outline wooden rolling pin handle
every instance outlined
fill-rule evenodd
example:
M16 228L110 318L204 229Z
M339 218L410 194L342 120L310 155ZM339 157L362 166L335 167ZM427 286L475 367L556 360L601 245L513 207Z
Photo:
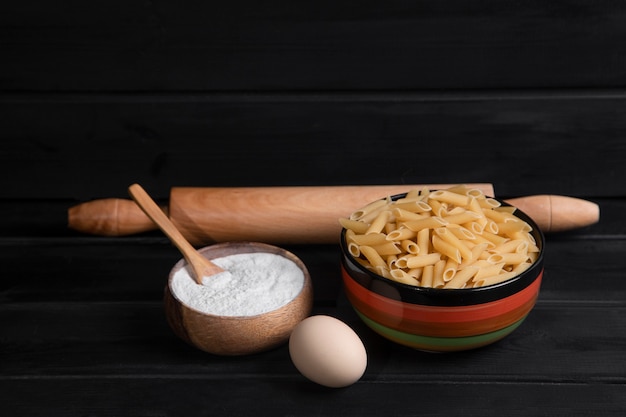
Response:
M71 229L90 234L106 236L122 236L131 235L158 229L156 225L139 207L133 200L127 199L108 198L86 202L72 207L68 211L68 224ZM166 213L168 208L161 207Z
M523 197L504 200L508 203L516 207L531 217L539 226L542 231L546 233L553 232L561 232L588 226L598 222L600 214L599 207L596 203L582 199L565 196L555 195L535 195Z

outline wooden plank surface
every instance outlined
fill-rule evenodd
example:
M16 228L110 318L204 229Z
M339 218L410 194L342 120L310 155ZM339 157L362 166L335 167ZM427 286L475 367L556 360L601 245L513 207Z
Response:
M626 7L621 2L577 0L560 2L493 0L462 1L456 0L438 0L372 2L300 1L297 6L279 1L259 2L237 0L228 2L108 1L91 1L89 9L79 2L65 3L63 7L41 0L18 1L5 3L0 14L0 24L3 28L0 50L5 62L0 68L0 89L6 91L96 91L381 90L609 87L623 88L625 84L626 48Z
M623 194L626 172L621 166L626 157L623 134L626 130L626 95L622 94L500 94L425 95L419 94L379 95L291 95L109 96L0 96L0 136L0 176L3 180L3 198L26 199L127 197L127 186L138 181L157 198L167 198L171 186L224 186L493 182L498 196L516 196L546 193L593 197L611 197Z

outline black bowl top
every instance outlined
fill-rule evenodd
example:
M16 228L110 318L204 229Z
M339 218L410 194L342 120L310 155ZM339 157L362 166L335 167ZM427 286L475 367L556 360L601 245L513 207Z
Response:
M340 244L342 255L341 263L343 268L353 280L369 290L386 297L413 304L437 306L460 306L478 304L494 301L510 296L524 289L537 279L543 270L545 238L542 232L534 221L525 213L517 208L515 215L529 224L532 228L531 234L535 240L540 251L538 257L530 267L517 276L496 284L480 287L457 289L448 289L421 287L401 283L377 274L364 267L349 253L345 237L346 229L341 230ZM405 193L390 197L394 200L403 197ZM499 200L503 206L511 206Z

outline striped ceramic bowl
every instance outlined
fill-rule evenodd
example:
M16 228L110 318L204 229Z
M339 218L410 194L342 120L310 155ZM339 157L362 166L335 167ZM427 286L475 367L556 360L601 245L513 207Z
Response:
M381 276L363 267L348 251L344 229L341 234L340 244L342 253L341 269L344 288L349 301L363 322L380 335L394 342L420 350L442 352L467 350L491 344L507 336L521 325L534 306L539 293L543 272L545 239L535 222L518 209L516 215L530 224L533 229L532 233L540 250L539 257L530 268L520 274L501 283L477 288L455 289L434 289L403 284Z

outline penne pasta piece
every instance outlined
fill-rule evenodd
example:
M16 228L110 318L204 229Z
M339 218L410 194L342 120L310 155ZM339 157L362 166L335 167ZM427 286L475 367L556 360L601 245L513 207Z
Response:
M386 269L387 265L383 258L381 256L376 250L369 246L364 245L359 248L361 253L369 262L374 268L378 267L382 267Z
M354 220L362 220L364 216L365 216L373 212L378 214L378 210L388 204L387 200L381 199L373 202L365 206L360 209L353 212L349 217L349 219Z
M432 288L441 288L445 285L444 276L444 272L447 262L443 259L434 264L433 269Z
M407 266L407 257L406 255L404 256L400 256L396 258L395 264L396 268L403 269L409 268Z
M414 268L408 270L407 273L408 274L413 277L417 280L419 281L421 277L423 272L423 268Z
M442 203L436 200L429 200L429 205L431 206L431 210L433 215L438 217L442 217L446 215L447 211L447 207Z
M500 274L503 270L505 263L503 262L495 264L488 263L487 261L487 265L480 267L473 278L473 281L476 281L480 279L494 275Z
M529 247L528 241L521 239L515 239L509 241L490 249L491 252L498 253L513 253L511 252L520 253L528 253L528 245Z
M398 228L396 223L392 222L390 222L386 224L382 232L387 235L392 232Z
M394 269L389 271L389 273L392 279L398 282L406 284L411 285L417 286L420 282L414 278L401 269Z
M491 242L496 246L504 243L508 241L509 239L510 238L503 237L493 233L487 231L483 231L483 232L480 236L487 240Z
M472 251L465 245L451 232L449 228L440 227L440 228L433 229L437 236L443 240L451 245L459 251L461 258L468 260L472 260ZM433 246L435 246L434 241L433 242Z
M486 231L494 235L498 235L500 233L499 230L498 224L493 221L493 220L488 219L482 232Z
M402 253L396 242L386 242L379 245L369 246L376 251L381 257L391 255L397 255Z
M420 248L416 242L407 239L400 242L401 247L405 252L409 254L416 255L420 253Z
M407 211L415 213L426 213L431 211L432 209L431 205L421 200L411 201L401 202L394 205L396 208Z
M402 229L397 229L387 234L386 239L390 241L398 241L412 239L416 238L417 233L414 231L407 228L400 228Z
M446 190L441 190L435 191L430 194L429 198L438 201L443 202L457 206L466 207L469 203L469 197L464 194L460 194L453 192Z
M433 278L434 266L432 265L427 265L423 267L423 270L422 275L420 281L420 286L425 287L432 287L433 282Z
M438 216L432 216L427 218L418 220L404 222L404 226L413 231L418 232L424 229L431 229L447 225L449 222Z
M352 235L346 239L351 242L353 242L359 245L373 246L383 244L388 242L384 233L372 233L370 234Z
M497 284L505 281L518 275L518 273L509 271L510 272L505 272L495 275L488 277L480 278L479 280L475 280L472 287L480 287Z
M497 253L490 255L487 259L487 261L493 264L503 263L509 265L515 265L520 264L528 260L528 255L525 253Z
M518 233L526 233L532 230L529 224L525 222L520 220L521 221L506 221L501 223L497 223L498 228L499 232L508 236L514 236Z
M358 258L360 257L361 253L359 245L353 242L349 242L348 245L348 251L353 257Z
M359 234L365 233L369 227L369 225L365 223L356 220L352 220L348 218L340 218L339 221L340 225L344 228L352 231Z
M428 212L422 213L413 212L408 210L403 209L399 207L394 207L391 211L393 216L396 218L396 221L406 222L412 220L420 220L426 218L431 216Z
M418 253L425 254L429 253L430 251L430 229L421 229L417 234L417 239L416 239L419 249Z
M380 212L372 222L369 227L365 234L380 233L383 231L385 226L388 222L391 214L389 210L384 210Z
M488 198L478 200L480 205L485 209L495 209L500 207L501 205L502 204L493 198L486 197Z
M407 268L411 269L415 268L422 267L429 265L433 265L441 259L441 254L437 253L431 253L429 254L412 256L406 258Z
M468 223L479 220L481 217L480 215L471 211L465 210L463 213L445 216L443 219L448 223L461 224Z
M461 253L458 248L446 241L442 239L438 236L433 236L432 240L433 248L437 251L455 261L460 264L462 261Z
M479 268L477 267L468 267L458 271L452 279L445 284L444 288L453 289L457 289L464 288L466 285L473 277L477 272Z
M484 229L484 225L477 221L472 221L472 222L461 224L463 227L471 231L474 235L481 235Z
M443 276L444 283L450 281L454 276L460 264L452 259L448 258L444 267Z
M475 235L471 231L464 227L460 225L456 224L450 224L448 227L449 231L460 240L474 240L476 239Z

